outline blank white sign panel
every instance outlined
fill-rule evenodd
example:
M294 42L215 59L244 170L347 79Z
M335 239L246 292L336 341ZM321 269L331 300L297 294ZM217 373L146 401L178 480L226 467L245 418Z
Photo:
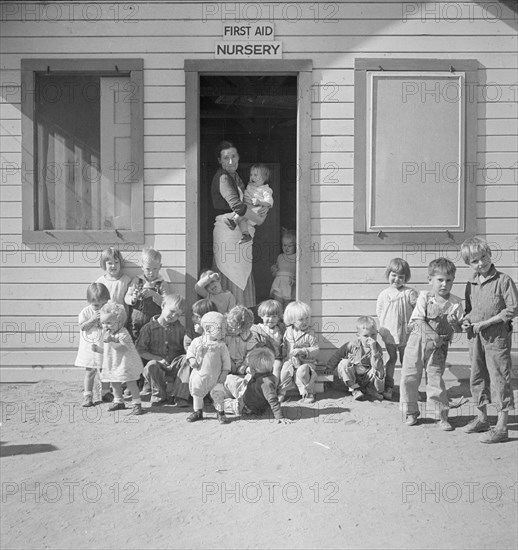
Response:
M464 222L464 87L464 73L442 73L394 71L390 72L373 71L368 73L367 86L368 127L367 132L367 211L368 231L412 231L463 230Z

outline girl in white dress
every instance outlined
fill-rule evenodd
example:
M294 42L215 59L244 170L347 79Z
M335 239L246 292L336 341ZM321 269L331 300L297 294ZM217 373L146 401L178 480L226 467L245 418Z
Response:
M122 272L123 260L121 252L117 249L113 247L109 247L101 252L100 262L100 266L106 274L98 278L96 282L104 284L108 289L110 293L110 300L123 305L125 305L127 312L128 310L124 300L131 281L130 277Z
M87 300L89 305L80 312L78 322L80 330L80 336L78 352L75 362L75 366L85 368L84 393L83 407L90 407L94 406L93 397L93 389L95 377L102 364L102 355L93 349L93 345L100 343L102 334L101 328L100 315L101 308L109 301L110 295L106 286L100 283L91 283L87 290ZM106 385L108 392L110 385Z
M113 302L109 302L101 308L100 319L103 330L103 348L94 344L93 350L103 354L101 381L110 383L114 391L114 403L108 408L109 412L125 409L122 391L122 386L124 382L131 394L133 406L132 414L137 415L143 414L137 381L143 371L143 364L129 333L124 326L127 317L124 305Z
M405 347L409 336L407 327L418 297L417 292L406 285L411 275L409 264L401 258L393 258L386 269L385 277L390 285L378 295L376 312L379 320L379 333L385 345L389 358L385 366L386 375L384 396L387 400L391 400L393 396L394 378L394 372L398 351L402 365Z
M284 308L290 302L295 300L296 292L296 262L297 258L296 243L296 236L295 231L289 230L282 228L282 248L283 252L279 255L275 264L271 266L271 270L274 277L270 292L270 297L275 300L279 301Z

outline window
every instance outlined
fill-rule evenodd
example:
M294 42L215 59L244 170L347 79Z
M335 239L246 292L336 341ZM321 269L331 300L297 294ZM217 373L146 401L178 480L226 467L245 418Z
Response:
M118 60L50 59L46 60L22 60L22 128L23 236L24 242L56 242L65 241L111 243L143 243L143 155L142 60L126 59Z
M476 61L409 59L360 59L356 62L355 79L355 198L354 237L355 244L397 244L417 240L430 243L459 241L476 232L475 194L477 114L476 95Z

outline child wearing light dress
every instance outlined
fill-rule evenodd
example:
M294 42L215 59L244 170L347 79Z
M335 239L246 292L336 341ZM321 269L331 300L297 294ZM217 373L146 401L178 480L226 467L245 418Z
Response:
M271 176L270 169L264 164L253 164L250 170L250 177L249 182L244 192L243 199L246 204L252 207L253 211L259 214L263 207L269 209L273 207L273 192L271 188L268 184ZM230 229L235 229L237 225L241 231L242 236L238 243L241 244L251 241L254 233L254 227L256 224L252 221L235 213L225 220Z
M193 413L186 418L187 422L195 422L203 419L203 407L204 397L209 394L213 400L217 413L219 424L225 424L229 422L224 411L225 390L223 385L227 375L230 371L230 357L228 349L224 341L226 326L225 316L218 312L209 312L202 317L201 324L204 332L201 336L194 339L187 351L186 360L192 369L189 381L189 389L193 399Z
M87 300L89 305L80 312L78 322L80 330L80 336L78 352L75 362L75 366L85 368L84 389L84 400L82 404L83 407L90 407L94 406L93 397L93 390L96 373L99 372L102 366L102 355L93 349L93 344L100 344L102 340L102 333L100 317L101 308L109 301L110 297L108 289L102 283L91 283L87 290ZM109 392L109 384L104 384L101 393L101 397L106 401L104 398Z
M275 264L271 267L271 271L274 278L270 292L270 297L280 302L284 308L290 302L295 300L296 292L296 261L297 257L296 246L296 235L294 231L283 228L281 241L283 252L279 255Z
M389 358L385 365L385 390L382 395L390 401L393 396L395 366L398 353L402 365L405 347L408 339L408 324L417 300L417 291L405 285L410 279L411 274L409 264L401 258L393 258L389 263L385 272L385 277L389 283L388 287L380 293L377 299L376 311L379 322L379 333L385 345Z
M98 278L96 282L104 284L108 289L110 293L110 300L126 306L127 313L129 309L125 303L125 297L131 282L130 277L126 274L122 273L123 259L121 252L112 246L102 251L100 259L100 267L104 270L104 275Z
M315 367L317 357L319 350L319 345L311 329L311 308L303 302L298 301L289 303L284 312L284 321L287 327L282 340L283 364L281 371L279 393L279 401L283 402L288 389L297 388L304 402L311 403L315 402L315 385L317 378Z
M235 298L231 291L223 291L220 280L220 274L212 270L206 270L201 273L199 280L195 283L195 292L200 296L208 299L215 303L220 313L225 314L229 312L237 303Z
M131 336L124 326L127 318L124 306L113 302L109 302L102 307L100 314L100 319L103 330L103 347L93 343L93 350L103 354L101 380L110 384L115 392L114 402L107 410L111 412L126 409L123 399L122 386L123 382L131 394L133 407L131 414L136 415L143 414L137 381L141 376L143 369L142 361L136 349Z
M274 354L273 373L279 383L282 364L282 339L285 331L285 327L282 321L283 309L281 303L276 300L266 300L261 303L258 308L258 316L262 319L262 323L255 324L252 328L258 346L265 346L271 349Z

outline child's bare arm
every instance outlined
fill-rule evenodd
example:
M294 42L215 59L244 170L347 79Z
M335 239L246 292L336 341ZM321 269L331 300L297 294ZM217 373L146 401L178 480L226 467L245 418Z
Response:
M196 283L194 288L196 293L201 296L205 298L209 296L209 294L205 287L212 282L219 279L219 273L211 273L209 274L203 274L200 278Z
M85 331L89 330L91 328L95 327L96 325L100 326L99 316L99 312L96 316L81 323L79 325L80 330Z

